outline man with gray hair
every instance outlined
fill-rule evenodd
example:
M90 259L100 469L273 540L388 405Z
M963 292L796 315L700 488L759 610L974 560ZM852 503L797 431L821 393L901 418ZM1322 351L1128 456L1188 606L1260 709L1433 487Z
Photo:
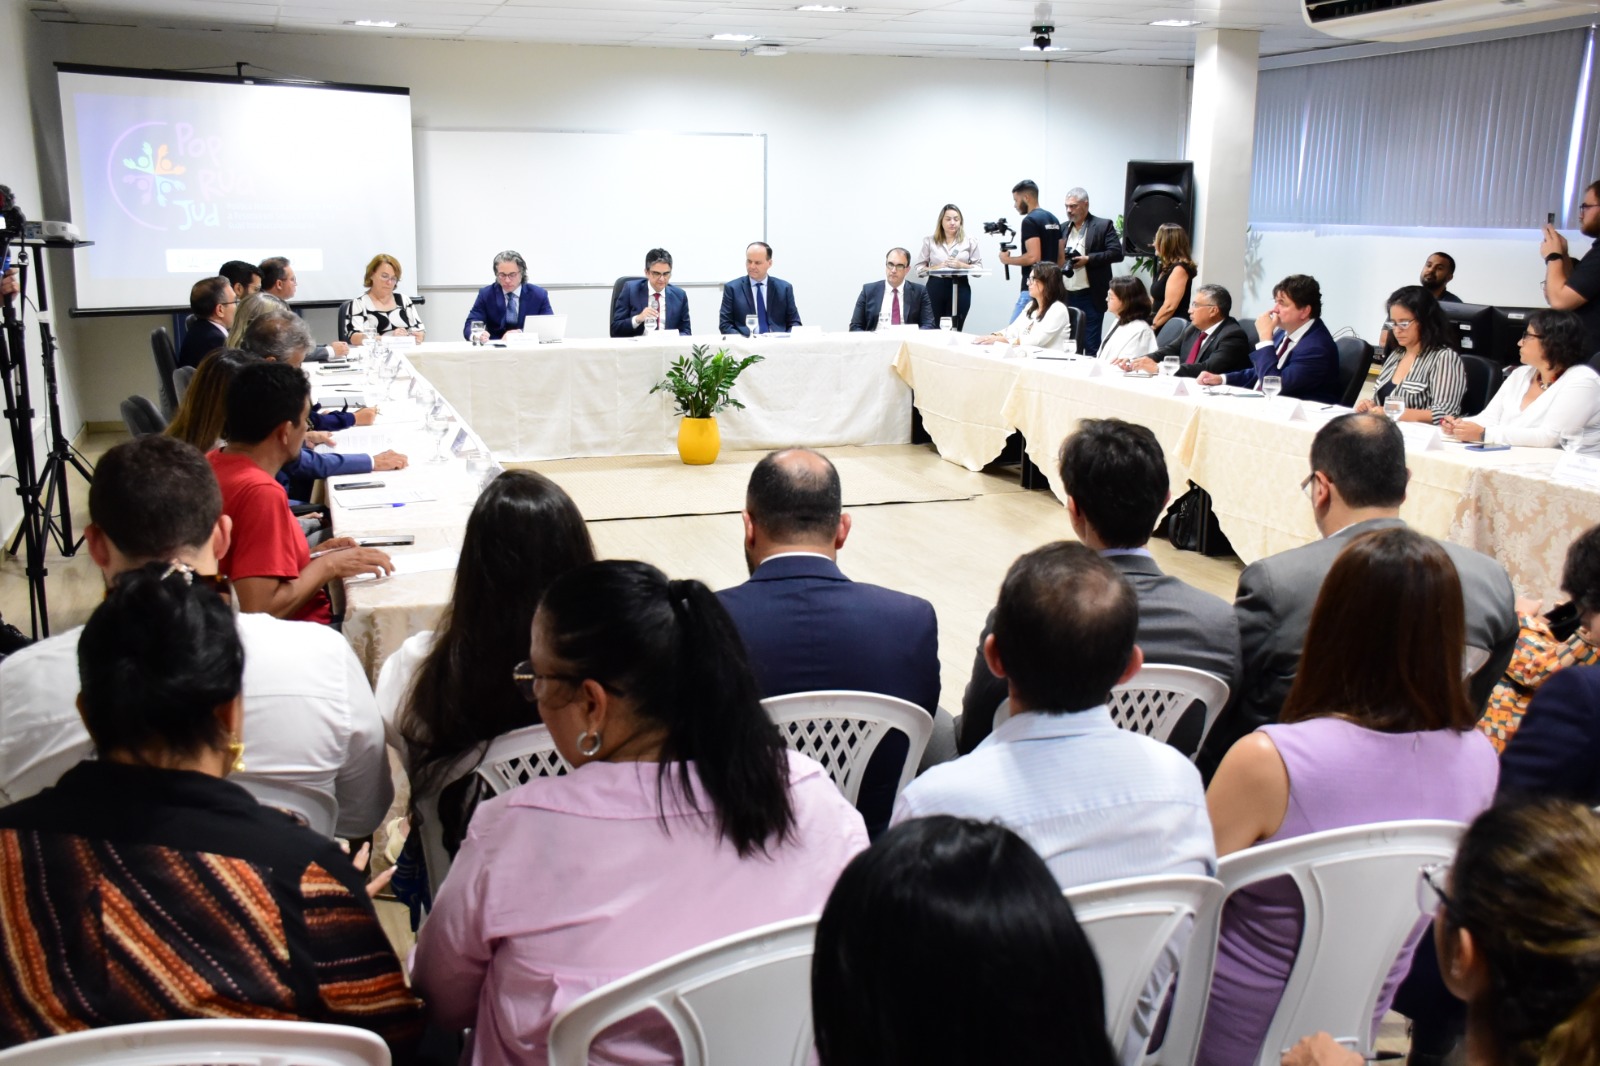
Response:
M260 263L257 272L260 278L260 291L275 297L287 306L297 293L298 281L297 276L290 262L285 256L268 257ZM343 358L348 354L349 346L344 342L336 340L326 345L313 345L304 357L307 362L325 362L334 357Z
M850 331L875 331L881 320L893 325L914 324L927 331L934 328L933 307L925 286L905 280L911 257L907 249L896 247L886 253L885 280L870 282L864 285L856 303L849 327Z
M1125 368L1157 374L1161 362L1169 356L1179 359L1178 377L1194 377L1203 372L1222 374L1249 368L1251 347L1248 338L1231 314L1231 296L1223 286L1207 283L1195 290L1190 304L1190 322L1181 335L1149 356L1126 361Z
M464 323L463 336L470 341L497 340L507 335L521 334L526 317L553 314L546 290L526 281L526 262L518 252L508 249L495 256L493 263L496 281L481 288ZM482 323L482 331L477 337L473 337L472 326L474 322Z
M1113 264L1124 260L1124 253L1120 236L1111 220L1090 215L1088 194L1082 187L1073 187L1065 196L1067 222L1061 242L1058 262L1063 267L1069 306L1083 311L1086 317L1081 349L1085 354L1094 355L1099 351Z

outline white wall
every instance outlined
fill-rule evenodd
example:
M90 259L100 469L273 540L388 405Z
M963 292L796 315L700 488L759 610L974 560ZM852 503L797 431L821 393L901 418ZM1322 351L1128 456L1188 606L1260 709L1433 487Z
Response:
M775 247L774 274L793 282L805 321L831 329L844 329L862 283L882 276L882 253L894 244L917 248L946 200L961 205L971 228L1011 212L1010 186L1025 176L1040 182L1046 206L1058 212L1068 186L1083 185L1099 215L1118 215L1128 158L1178 158L1186 119L1186 72L1183 68L808 56L745 59L726 52L442 42L330 36L149 31L54 25L38 28L43 46L29 54L32 89L55 100L53 61L173 68L248 61L289 75L410 86L418 128L668 129L695 132L756 132L768 134L768 242ZM71 337L84 419L115 420L120 399L155 386L147 336L157 317L79 321ZM459 204L459 225L492 228L497 211L514 210L517 176L485 174L483 186ZM551 302L572 317L569 333L602 334L609 291L556 289ZM997 275L977 283L969 328L996 329L1008 315L1019 285ZM472 293L429 291L426 318L435 336L458 333ZM636 202L573 204L574 211L645 213L651 185L648 163L641 165ZM643 224L636 243L616 249L617 274L636 272L652 238ZM717 297L710 287L690 290L698 329L714 328ZM714 283L743 274L743 247L730 247L718 277L683 280ZM535 283L560 282L541 275L539 248L522 248ZM312 314L313 331L331 333L331 314ZM63 185L52 217L65 209ZM45 135L58 142L58 126L46 126ZM993 263L994 239L984 245Z
M1538 251L1541 236L1538 231L1475 231L1472 236L1461 236L1462 231L1419 229L1406 234L1340 231L1333 229L1270 230L1253 234L1245 299L1235 298L1235 316L1253 318L1270 304L1272 285L1290 273L1310 273L1318 279L1323 295L1323 318L1331 330L1349 326L1368 341L1374 341L1386 314L1384 303L1391 291L1403 285L1416 284L1424 261L1434 251L1445 251L1457 260L1457 272L1449 288L1467 302L1516 307L1544 307L1541 286L1546 271ZM1567 235L1574 255L1582 256L1590 241L1571 231Z

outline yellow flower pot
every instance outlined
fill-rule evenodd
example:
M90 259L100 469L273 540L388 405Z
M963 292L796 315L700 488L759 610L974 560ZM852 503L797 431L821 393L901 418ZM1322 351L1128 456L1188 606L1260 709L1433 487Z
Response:
M720 451L720 434L715 418L692 418L686 417L681 420L678 436L678 449L682 462L688 465L708 465L714 463Z

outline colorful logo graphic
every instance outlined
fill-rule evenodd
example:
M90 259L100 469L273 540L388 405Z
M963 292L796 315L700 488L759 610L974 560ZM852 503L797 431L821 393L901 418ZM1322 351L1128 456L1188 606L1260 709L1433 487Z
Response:
M121 211L137 224L154 230L189 229L196 223L209 226L218 225L216 206L196 203L185 182L178 178L187 172L187 166L173 161L168 143L157 135L168 124L164 122L144 122L128 128L114 141L107 155L107 177L112 197ZM138 145L137 154L129 155L133 143Z
M141 146L142 154L136 159L123 158L122 166L133 173L123 174L123 182L134 185L140 194L141 204L148 205L153 198L159 206L167 206L167 193L184 190L185 184L174 179L176 175L184 174L186 168L170 161L168 145L160 144L153 154L149 142L144 142Z

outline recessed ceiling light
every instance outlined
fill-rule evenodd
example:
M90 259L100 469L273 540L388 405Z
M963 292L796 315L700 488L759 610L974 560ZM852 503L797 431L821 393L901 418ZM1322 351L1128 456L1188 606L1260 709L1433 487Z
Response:
M841 13L851 11L855 9L847 6L823 4L804 4L796 8L797 11L807 12Z
M389 20L383 20L364 19L351 21L345 24L366 28L396 28L402 25L398 22Z
M1148 23L1152 26L1180 28L1186 28L1200 25L1201 23L1197 20L1169 19L1164 19Z
M748 50L748 54L757 56L770 57L783 56L787 54L787 50L784 46L776 44L762 44Z
M1022 46L1018 50L1026 53L1043 52L1065 52L1071 50L1064 46L1056 46L1052 45L1041 49L1030 44Z
M747 42L761 39L759 35L739 33L720 33L711 35L710 39L718 41L737 42Z

